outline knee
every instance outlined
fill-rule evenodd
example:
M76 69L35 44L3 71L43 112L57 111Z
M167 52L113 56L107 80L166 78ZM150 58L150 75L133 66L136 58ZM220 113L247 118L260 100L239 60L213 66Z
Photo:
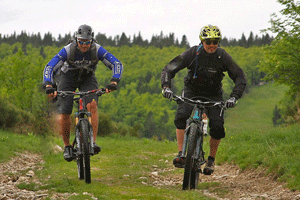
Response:
M97 111L97 102L95 100L91 100L93 101L87 104L87 108L90 112L94 112Z
M57 116L57 120L60 125L63 126L67 126L71 125L71 118L70 114L61 114Z
M224 122L219 120L211 120L209 121L210 133L211 137L217 140L224 138L225 136Z

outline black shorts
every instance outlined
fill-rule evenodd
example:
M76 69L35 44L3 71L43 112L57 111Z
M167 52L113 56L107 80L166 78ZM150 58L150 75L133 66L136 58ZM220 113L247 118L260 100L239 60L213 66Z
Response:
M220 139L225 137L224 123L224 119L223 112L220 117L221 109L222 108L216 107L211 107L206 109L206 113L208 117L209 121L210 133L211 137L215 138L216 139ZM190 105L186 103L180 102L178 105L174 123L177 129L185 129L186 127L186 120L190 117L193 107ZM215 101L223 101L222 95L221 91L217 93L213 94L197 92L195 92L190 88L186 86L185 86L183 90L182 91L182 95L185 97L190 98L199 96L208 98Z
M64 73L63 71L56 75L56 77L57 91L75 91L78 87L79 91L88 91L96 89L98 89L98 84L95 75L92 73L83 73L79 78L79 70L71 70ZM57 108L57 112L61 114L70 114L72 113L73 103L73 96L69 96L63 97L59 96L58 95L56 104ZM84 98L86 104L90 103L94 98L98 103L98 96L94 94L92 94L85 97Z

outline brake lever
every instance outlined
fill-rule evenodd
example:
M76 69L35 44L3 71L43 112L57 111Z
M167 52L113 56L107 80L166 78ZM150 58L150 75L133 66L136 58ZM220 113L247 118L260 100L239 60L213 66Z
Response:
M61 92L61 97L64 98L68 95L67 94L63 92Z
M220 114L220 118L222 115L223 111L227 109L226 106L222 106Z
M101 96L106 93L106 88L103 88L95 93L99 96Z

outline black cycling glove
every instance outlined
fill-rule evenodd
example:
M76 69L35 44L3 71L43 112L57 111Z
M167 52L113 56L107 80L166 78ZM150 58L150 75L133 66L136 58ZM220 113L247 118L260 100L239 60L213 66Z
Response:
M168 88L164 88L162 91L163 96L166 98L170 99L170 101L173 97L173 93L170 88L166 87Z
M117 89L117 84L114 83L111 83L105 87L110 91L118 90Z
M230 97L225 103L225 104L227 108L231 108L235 107L237 100L235 97Z
M46 94L53 94L56 90L56 88L52 87L46 87L45 90Z

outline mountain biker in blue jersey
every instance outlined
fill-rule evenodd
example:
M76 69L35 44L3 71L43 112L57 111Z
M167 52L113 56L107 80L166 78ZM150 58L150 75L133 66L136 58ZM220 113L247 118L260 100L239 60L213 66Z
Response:
M226 102L226 107L234 107L237 101L242 95L245 90L246 84L247 82L243 70L235 63L230 55L223 49L218 46L221 39L221 34L220 29L216 26L209 25L204 27L201 29L200 36L201 44L190 48L176 57L165 66L161 74L161 85L163 89L163 93L164 97L172 99L173 93L171 90L171 81L175 76L177 72L185 68L189 69L184 81L184 87L182 93L182 95L188 98L199 96L205 97L217 101L223 101L222 92L222 80L224 76L224 72L228 72L228 74L235 84L229 98ZM210 135L210 152L203 174L210 175L214 170L214 164L215 158L221 139L225 137L223 112L220 116L221 108L213 107L212 108L208 108L206 113L209 119ZM174 158L173 163L176 166L182 166L185 162L180 157L183 145L184 137L184 131L186 127L186 121L190 116L192 109L190 105L179 102L174 122L176 127L176 134L178 145L179 154Z
M68 96L64 97L58 96L56 91L75 91L77 88L81 91L89 91L94 89L98 89L98 84L95 76L95 72L98 61L102 61L105 66L112 70L112 77L106 91L107 93L117 89L117 85L122 76L123 70L123 66L121 62L94 40L94 33L91 26L85 24L78 27L76 34L75 39L61 49L50 61L44 68L43 79L43 83L46 93L50 99L57 98L57 112L59 113L58 122L60 127L59 131L63 139L65 147L64 152L64 159L70 162L73 160L73 149L69 142L71 121L70 114L72 113L73 103L73 96ZM91 113L94 142L96 139L98 128L98 116L97 105L98 97L97 94L84 97L87 104L87 109ZM95 142L94 145L95 154L99 153L101 149Z

